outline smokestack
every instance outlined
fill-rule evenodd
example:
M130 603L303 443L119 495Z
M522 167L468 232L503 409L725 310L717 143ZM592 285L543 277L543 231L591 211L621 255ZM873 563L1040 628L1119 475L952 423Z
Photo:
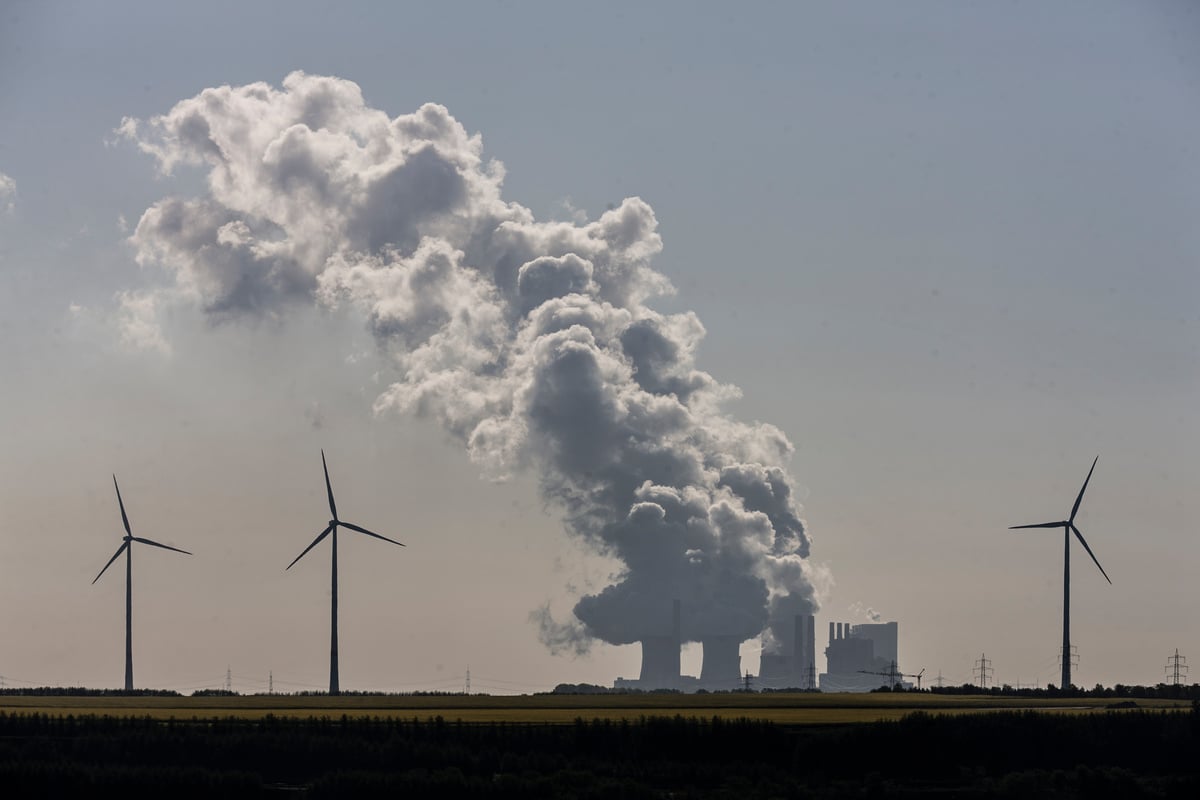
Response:
M732 689L737 687L741 679L739 646L741 640L736 636L715 636L702 639L703 657L700 683L713 688Z
M835 640L835 623L830 621L829 626L829 643L832 644Z
M844 629L844 623L839 622L837 625L837 639L841 640L845 638Z
M803 665L803 687L810 689L817 688L815 684L816 679L815 666L815 617L810 614L807 618L807 633L805 639L806 650Z
M681 630L681 603L679 599L675 599L673 603L672 631L677 649L682 647Z
M815 641L815 617L810 614L796 614L794 618L794 625L791 670L794 678L799 681L796 685L806 688L814 688L807 685L810 676L809 667L814 665Z
M794 673L800 674L802 670L804 631L804 615L794 615L793 633L792 664Z

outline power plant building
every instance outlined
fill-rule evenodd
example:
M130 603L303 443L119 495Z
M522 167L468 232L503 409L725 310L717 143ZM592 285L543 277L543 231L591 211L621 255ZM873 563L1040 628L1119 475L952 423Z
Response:
M815 667L815 619L813 615L795 615L789 637L782 642L778 652L764 652L761 657L760 668L757 684L760 688L813 690L817 688L817 675Z
M868 692L891 683L890 675L898 672L898 623L894 622L852 625L848 623L829 622L829 643L826 649L827 671L820 675L820 690L824 692ZM896 685L906 685L896 677Z
M784 636L776 639L774 651L762 653L759 672L754 684L759 689L819 690L823 692L868 692L889 684L909 686L899 678L898 622L856 624L829 622L829 642L825 649L826 671L818 675L816 669L815 622L813 615L795 615ZM672 603L669 626L663 617L662 634L641 639L642 659L638 679L617 678L614 685L617 689L693 691L732 691L743 686L739 637L723 635L699 637L704 653L699 677L681 674L682 625L680 601Z

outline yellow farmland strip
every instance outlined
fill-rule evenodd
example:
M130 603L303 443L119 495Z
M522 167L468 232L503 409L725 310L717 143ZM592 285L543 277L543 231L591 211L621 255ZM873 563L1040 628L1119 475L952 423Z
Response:
M634 720L649 716L682 716L692 718L752 718L784 724L814 725L854 723L896 719L918 710L936 714L982 713L1009 710L1037 710L1059 713L1080 713L1105 710L1111 700L1089 698L1043 699L980 696L912 695L725 694L721 695L542 695L515 697L467 696L340 696L130 697L0 696L0 712L193 719L236 718L259 719L269 714L282 717L379 717L423 720L439 716L448 721L565 724L578 719ZM1173 701L1137 700L1139 708L1169 708L1187 705Z

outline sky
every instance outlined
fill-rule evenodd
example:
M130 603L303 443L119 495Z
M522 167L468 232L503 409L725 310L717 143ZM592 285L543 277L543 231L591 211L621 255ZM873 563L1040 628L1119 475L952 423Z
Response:
M318 689L328 682L329 548L283 570L327 523L319 453L324 447L341 516L408 545L340 535L341 686L365 689L462 689L512 693L637 675L638 645L548 648L537 610L567 625L577 600L621 581L622 560L564 521L561 466L532 436L513 457L485 436L467 448L450 393L428 414L389 391L417 372L404 336L386 330L388 297L350 263L318 263L329 283L251 288L169 246L180 241L145 217L170 199L208 197L216 171L191 150L173 167L154 119L207 90L261 83L280 95L290 75L327 76L389 120L438 104L465 133L455 152L470 161L482 194L498 189L508 213L588 231L623 213L657 223L620 303L598 253L591 292L659 320L696 319L694 369L741 392L696 415L698 431L730 425L730 443L776 428L795 448L779 457L804 525L803 584L816 592L818 654L829 622L898 621L901 669L963 683L985 653L1001 683L1057 683L1063 558L1058 531L1007 531L1008 526L1064 518L1095 456L1100 457L1077 519L1112 585L1073 547L1072 642L1079 650L1078 685L1159 682L1169 655L1200 656L1197 467L1200 342L1200 9L1186 2L747 4L420 3L329 9L319 3L17 3L0 5L0 492L0 672L6 685L122 685L123 589L117 570L90 584L122 539L111 474L118 477L134 533L194 552L192 557L140 547L133 558L135 683L184 691L223 685L227 669L238 691ZM255 230L261 247L294 246L281 263L306 265L335 204L304 216L283 240ZM299 211L308 196L283 186L260 198L238 201ZM742 643L742 667L756 673L760 642ZM641 292L653 274L665 276L675 293ZM472 308L475 284L442 300ZM699 671L700 647L687 646L683 671Z

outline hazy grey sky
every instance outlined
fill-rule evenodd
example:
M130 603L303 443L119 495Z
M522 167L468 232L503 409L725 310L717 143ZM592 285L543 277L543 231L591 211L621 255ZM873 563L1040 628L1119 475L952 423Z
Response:
M511 692L636 674L638 648L599 645L582 657L550 656L527 617L547 600L559 620L615 570L569 535L529 471L495 485L435 420L371 409L396 376L355 307L302 306L214 324L193 302L162 307L163 351L133 348L121 338L119 294L169 286L170 274L152 263L140 268L130 237L144 212L167 196L202 196L206 171L183 167L163 178L154 159L114 132L125 117L146 120L211 87L281 83L294 70L356 82L368 106L396 117L438 102L504 166L503 196L542 220L594 220L632 196L652 206L663 248L651 263L678 291L646 302L663 313L694 311L708 331L695 356L699 368L743 391L724 410L738 419L773 423L797 446L789 471L801 494L814 564L831 574L818 616L818 650L829 620L864 621L867 607L900 622L901 668L963 681L985 651L1002 682L1055 681L1061 610L1061 535L1005 529L1066 515L1093 456L1101 456L1079 519L1113 586L1073 550L1073 641L1079 648L1078 683L1157 682L1172 651L1200 656L1196 476L1200 270L1200 10L1190 3L920 4L588 5L500 3L327 10L318 4L11 3L0 9L0 421L6 456L0 460L0 672L9 683L120 685L123 587L117 574L88 585L121 540L110 472L119 476L134 532L196 553L135 552L135 675L138 685L187 689L220 683L228 664L240 689L320 687L328 670L328 550L316 550L285 575L283 569L325 524L319 448L325 447L342 515L410 545L405 551L360 536L341 543L341 677L344 688L457 688L469 663L475 688ZM756 671L756 644L743 646L743 666Z

